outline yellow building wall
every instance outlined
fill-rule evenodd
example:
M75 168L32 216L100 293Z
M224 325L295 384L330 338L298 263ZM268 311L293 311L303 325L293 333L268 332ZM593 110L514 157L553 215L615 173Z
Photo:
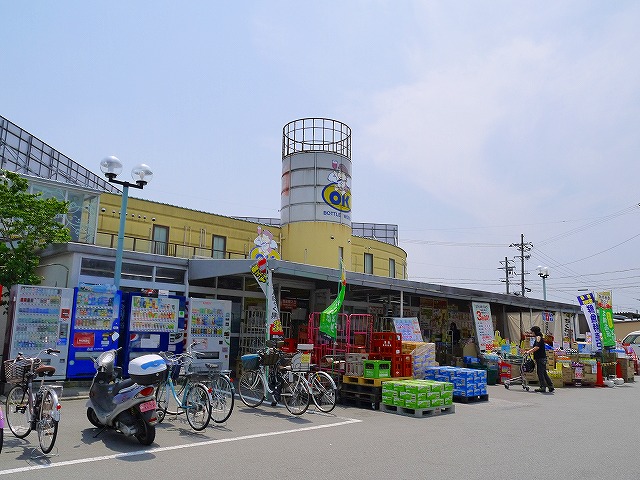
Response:
M187 258L194 256L212 257L212 249L213 235L226 237L227 258L246 258L253 247L259 224L204 212L130 197L128 201L125 229L125 249L134 250L132 237L136 237L136 251L147 251L151 252L153 225L169 227L169 255ZM121 196L103 193L100 200L100 214L98 224L98 240L102 246L110 246L111 241L116 245L120 219L119 214L121 202ZM263 227L271 231L278 242L280 227Z
M154 252L152 239L153 225L169 227L169 247L166 254L186 258L198 256L211 258L213 235L226 237L226 258L236 259L247 258L254 247L254 240L258 235L258 227L270 231L278 245L278 251L283 260L330 268L339 268L339 247L343 246L345 270L364 273L364 253L373 253L374 267L373 275L389 277L389 258L395 260L396 270L395 278L406 278L406 252L399 247L375 240L352 236L350 227L330 222L294 222L281 227L260 225L256 223L204 212L136 198L130 196L128 200L124 249L152 253L165 253ZM100 209L97 228L96 245L116 248L120 219L119 215L122 197L118 195L103 193L100 197Z

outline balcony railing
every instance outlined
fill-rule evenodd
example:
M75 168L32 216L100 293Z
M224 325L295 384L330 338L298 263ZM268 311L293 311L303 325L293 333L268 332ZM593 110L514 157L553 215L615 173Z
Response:
M210 248L191 245L187 245L165 242L151 240L147 238L128 236L124 235L124 250L162 255L181 258L207 258L230 259L244 259L248 258L248 254L243 252L235 252L227 250L223 252L219 251L214 251ZM97 232L95 245L104 247L116 248L118 235L114 233Z

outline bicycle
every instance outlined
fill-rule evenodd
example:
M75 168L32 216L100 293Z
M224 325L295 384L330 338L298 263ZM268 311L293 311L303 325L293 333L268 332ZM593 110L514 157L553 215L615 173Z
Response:
M334 380L327 372L320 370L318 366L313 365L307 375L307 380L310 387L312 400L316 407L321 411L325 413L329 413L335 408L337 397L337 387Z
M0 405L0 454L2 451L3 444L4 430L4 426L5 422L4 413L2 408Z
M269 346L262 349L255 354L242 355L243 372L239 381L239 393L241 401L249 407L255 408L265 400L267 394L273 395L272 407L276 405L281 398L287 410L294 415L301 415L308 409L311 395L309 385L303 372L292 371L291 366L286 365L284 352L272 346L273 342L268 342ZM283 343L279 342L278 347Z
M43 384L45 377L55 374L55 367L48 365L43 365L40 356L44 353L48 355L54 355L61 352L57 349L47 348L40 351L36 357L27 357L19 352L16 359L4 361L5 373L7 382L16 384L8 393L6 399L6 421L12 433L18 438L25 438L33 429L37 431L40 447L44 454L48 454L53 449L57 436L61 407L56 389L62 390L62 386L52 386ZM34 389L33 379L41 377L40 385L36 392Z
M204 430L209 425L211 408L211 398L209 389L203 384L199 382L194 382L190 373L185 373L180 381L180 373L182 369L187 369L193 357L193 353L189 352L175 355L168 352L159 353L167 363L167 378L159 384L156 391L157 411L158 423L162 422L167 414L178 415L180 410L185 413L189 425L196 431ZM177 406L175 411L169 411L170 400L174 400Z
M211 419L216 423L223 423L230 417L233 410L234 404L235 389L229 375L232 371L228 370L222 370L219 364L213 363L205 363L207 369L207 383L211 392Z

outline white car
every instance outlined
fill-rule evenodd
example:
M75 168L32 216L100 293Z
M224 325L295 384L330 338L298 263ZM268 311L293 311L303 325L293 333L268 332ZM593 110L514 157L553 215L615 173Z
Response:
M622 340L623 345L630 345L640 359L640 329L629 333L628 335L624 337L623 342Z

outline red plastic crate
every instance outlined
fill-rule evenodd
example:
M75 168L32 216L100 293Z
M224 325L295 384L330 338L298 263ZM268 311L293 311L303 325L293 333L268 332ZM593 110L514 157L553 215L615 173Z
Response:
M371 353L387 355L402 355L402 337L400 333L384 332L373 332L371 343Z

